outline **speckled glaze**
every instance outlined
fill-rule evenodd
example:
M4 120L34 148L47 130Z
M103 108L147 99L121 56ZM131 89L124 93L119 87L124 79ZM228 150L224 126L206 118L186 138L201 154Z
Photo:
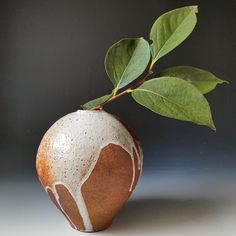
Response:
M104 214L109 215L109 211L113 212L118 211L127 200L134 189L141 172L142 166L142 152L138 141L129 129L118 119L112 115L103 111L87 111L79 110L63 117L56 122L45 134L40 144L38 151L36 164L38 175L45 189L49 194L52 200L62 212L74 228L86 232L91 232L101 230L107 227L111 224L112 220L104 216L104 222L100 221ZM100 213L98 204L103 205L102 201L96 203L96 199L106 196L109 199L103 204L107 206L107 210ZM73 213L69 206L65 209L63 200L74 202L79 213ZM107 181L114 186L107 187L107 196L98 189L103 189ZM117 209L112 209L112 198L116 198L114 206ZM58 193L59 186L65 188L64 192ZM115 185L120 186L116 193ZM96 182L96 186L95 191L93 182ZM124 173L120 177L118 173ZM125 182L129 182L126 188ZM89 205L90 211L88 211L87 205ZM96 180L103 179L97 183ZM104 165L104 170L100 167ZM110 172L113 168L114 172ZM68 196L71 196L69 201ZM91 177L92 175L97 177Z

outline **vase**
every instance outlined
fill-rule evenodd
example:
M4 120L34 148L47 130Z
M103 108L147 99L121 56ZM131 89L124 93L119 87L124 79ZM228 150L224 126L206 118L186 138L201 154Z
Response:
M90 111L79 110L63 117L51 126L42 139L37 153L36 166L38 176L45 190L55 205L64 215L74 229L86 232L93 232L103 230L109 227L117 214L127 201L134 190L141 173L143 160L141 147L138 140L131 130L119 118L101 110Z

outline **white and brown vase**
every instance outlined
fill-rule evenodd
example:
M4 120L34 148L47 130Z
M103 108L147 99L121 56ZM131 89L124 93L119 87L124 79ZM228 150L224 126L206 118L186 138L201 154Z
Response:
M142 152L138 140L128 128L116 117L103 111L87 111L79 110L79 111L71 113L58 120L45 134L38 149L36 165L38 175L41 182L49 196L54 203L61 211L70 223L72 227L78 230L86 232L90 232L102 230L110 226L114 218L130 196L133 191L140 176L142 168Z

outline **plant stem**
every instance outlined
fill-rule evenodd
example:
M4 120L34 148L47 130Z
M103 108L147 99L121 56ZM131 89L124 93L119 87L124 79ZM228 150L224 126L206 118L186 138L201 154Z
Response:
M91 109L92 110L102 110L105 105L119 98L120 97L129 93L133 91L132 90L136 88L145 82L146 79L152 74L153 74L153 72L150 66L150 69L149 69L147 74L145 75L143 79L139 80L137 83L123 91L119 93L117 93L110 98L105 102Z

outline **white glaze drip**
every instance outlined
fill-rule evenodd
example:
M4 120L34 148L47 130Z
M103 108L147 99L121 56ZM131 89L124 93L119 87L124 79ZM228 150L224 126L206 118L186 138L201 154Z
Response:
M54 184L60 183L66 186L68 190L74 198L77 205L85 227L85 231L92 231L93 229L89 216L87 208L82 195L81 189L84 183L90 176L95 166L103 148L110 144L118 145L128 152L131 158L133 173L129 191L132 191L136 173L135 172L135 152L138 159L138 168L140 171L142 164L142 155L141 150L137 150L133 138L127 129L118 120L108 113L99 111L79 111L71 113L63 117L54 124L45 135L51 136L48 158L51 168L54 180ZM54 131L57 135L53 136ZM53 192L55 193L55 188Z
M131 158L132 164L132 168L133 170L132 181L129 189L130 193L132 190L135 178L135 168L134 155L132 155Z
M82 195L81 188L80 191L79 190L77 196L74 197L75 200L78 208L80 212L81 216L83 220L84 226L86 231L89 232L93 231L93 227L90 219L86 205L84 199Z
M143 153L141 148L139 144L138 146L139 151L138 160L138 171L139 169L141 173L142 172L142 168L143 158Z

